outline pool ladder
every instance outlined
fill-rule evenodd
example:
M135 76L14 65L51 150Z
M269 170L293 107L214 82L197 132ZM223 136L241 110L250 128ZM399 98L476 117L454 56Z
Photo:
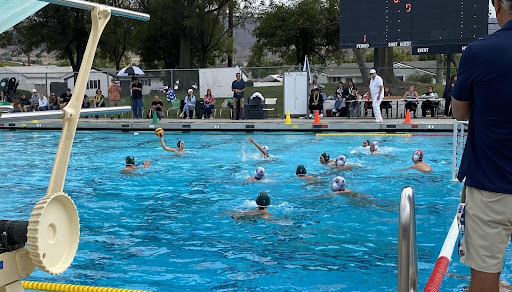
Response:
M399 248L398 263L398 292L416 292L418 284L417 252L416 229L414 190L410 187L405 187L402 189L399 210L399 229L398 244Z

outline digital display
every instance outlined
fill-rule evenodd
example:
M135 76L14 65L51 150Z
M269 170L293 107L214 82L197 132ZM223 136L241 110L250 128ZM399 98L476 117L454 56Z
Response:
M487 34L488 12L488 3L480 0L463 0L459 1L451 0L340 0L340 48L372 48L413 46L413 54L453 53L462 51L467 44Z

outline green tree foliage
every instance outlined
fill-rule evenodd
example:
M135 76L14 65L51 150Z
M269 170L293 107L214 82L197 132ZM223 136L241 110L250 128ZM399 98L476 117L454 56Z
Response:
M325 64L332 60L339 62L343 57L343 51L339 49L339 1L335 0L304 0L291 5L281 4L273 4L268 11L263 13L258 26L254 32L257 39L257 46L264 49L264 51L276 54L287 64L293 64L302 63L307 55L312 62Z

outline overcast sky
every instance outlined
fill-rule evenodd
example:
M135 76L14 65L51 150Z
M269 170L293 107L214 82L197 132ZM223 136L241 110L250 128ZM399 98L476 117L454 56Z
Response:
M491 17L495 18L496 16L495 17L495 12L494 8L491 4L490 2L489 4L489 8L491 15Z

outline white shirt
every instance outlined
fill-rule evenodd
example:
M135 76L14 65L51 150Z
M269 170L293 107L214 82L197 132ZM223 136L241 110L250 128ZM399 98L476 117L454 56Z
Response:
M48 101L46 97L44 96L42 100L41 99L37 100L39 101L39 106L41 107L48 106Z
M380 86L383 86L383 81L381 77L377 75L376 76L374 79L370 79L370 90L372 98L372 100L376 100L379 94L379 90ZM384 90L382 89L381 93L378 99L383 99L384 95Z

